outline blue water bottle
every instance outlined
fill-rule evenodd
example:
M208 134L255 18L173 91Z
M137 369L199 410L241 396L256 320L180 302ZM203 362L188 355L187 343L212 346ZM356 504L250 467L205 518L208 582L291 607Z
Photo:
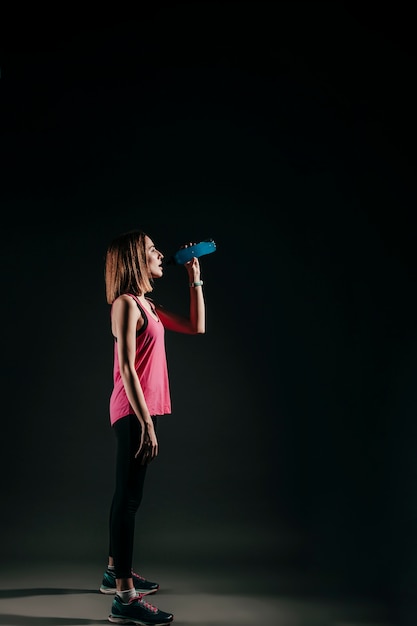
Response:
M178 265L182 265L190 261L194 257L198 258L204 255L210 254L216 250L216 245L213 239L208 239L196 244L179 250L174 254L173 259L174 263Z

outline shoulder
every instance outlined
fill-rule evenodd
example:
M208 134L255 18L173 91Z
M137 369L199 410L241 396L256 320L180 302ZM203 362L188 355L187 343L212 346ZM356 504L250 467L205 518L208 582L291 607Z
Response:
M117 297L114 301L112 306L122 306L134 304L135 302L133 295L129 294L121 294L121 295Z
M135 299L132 295L126 294L122 294L115 299L112 305L112 311L116 314L127 314L130 312L135 312L140 313L137 303Z

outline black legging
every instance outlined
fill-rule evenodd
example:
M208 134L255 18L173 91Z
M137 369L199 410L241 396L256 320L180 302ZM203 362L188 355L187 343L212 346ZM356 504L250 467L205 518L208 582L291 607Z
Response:
M115 488L110 511L109 528L109 556L113 557L116 578L131 578L136 513L142 500L144 482L148 465L141 465L139 459L134 459L139 446L141 430L140 422L135 415L129 415L116 421L113 427L116 437L116 465ZM157 424L157 417L152 417L156 432Z

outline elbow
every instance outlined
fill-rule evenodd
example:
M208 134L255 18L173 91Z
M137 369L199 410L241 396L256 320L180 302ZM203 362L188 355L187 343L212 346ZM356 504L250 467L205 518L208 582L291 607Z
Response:
M200 335L205 334L206 331L205 326L206 325L195 325L197 326L192 326L190 327L188 332L193 335Z
M206 323L204 318L202 319L190 320L189 331L191 334L196 335L200 335L205 334L206 330Z

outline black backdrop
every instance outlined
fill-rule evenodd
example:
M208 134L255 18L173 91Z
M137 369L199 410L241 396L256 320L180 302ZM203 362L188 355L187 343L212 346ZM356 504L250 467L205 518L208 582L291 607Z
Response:
M414 68L416 59L409 8L397 2L394 9L347 2L155 2L129 16L44 13L5 16L0 87L2 112L3 392L1 455L3 552L9 559L105 557L107 510L112 487L113 442L108 424L112 347L103 279L104 248L113 235L136 226L145 228L168 257L182 242L214 237L218 251L202 260L207 306L207 335L195 338L167 335L174 411L161 425L161 454L151 473L143 519L151 539L154 525L166 555L176 545L215 560L221 552L234 562L261 562L277 569L295 564L325 581L324 588L374 594L382 598L413 593L415 562L415 413L416 317ZM153 294L167 306L183 310L188 293L184 268L169 267Z

